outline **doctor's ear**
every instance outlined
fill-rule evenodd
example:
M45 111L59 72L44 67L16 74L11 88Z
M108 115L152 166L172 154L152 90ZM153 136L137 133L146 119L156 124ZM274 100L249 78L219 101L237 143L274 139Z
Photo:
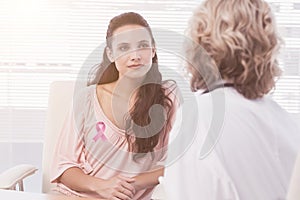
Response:
M114 59L113 54L110 48L108 47L107 46L105 50L107 55L107 56L110 61L110 62L114 62Z

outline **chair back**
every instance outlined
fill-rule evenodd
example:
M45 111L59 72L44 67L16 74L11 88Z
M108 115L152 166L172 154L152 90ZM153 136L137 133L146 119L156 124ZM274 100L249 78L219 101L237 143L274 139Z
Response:
M298 153L298 157L295 162L293 172L291 177L290 184L288 189L287 200L299 200L300 198L300 150ZM300 119L300 114L298 113L296 114L291 114L292 118L294 119L296 123L299 123Z
M50 174L49 174L53 156L53 148L55 147L56 141L63 125L64 120L66 116L68 110L72 101L73 94L75 83L75 81L56 81L51 84L50 87L48 102L48 107L46 121L46 128L45 133L43 150L42 169L42 192L45 193L49 192L53 186L50 182Z
M299 151L298 157L295 163L294 168L291 179L289 187L287 196L287 200L299 200L300 198L300 153Z

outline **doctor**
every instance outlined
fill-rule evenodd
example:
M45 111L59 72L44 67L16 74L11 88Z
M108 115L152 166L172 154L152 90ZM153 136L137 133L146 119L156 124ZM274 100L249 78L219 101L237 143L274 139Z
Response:
M279 78L281 72L276 58L280 43L270 6L264 0L206 0L195 11L190 21L188 33L194 43L187 46L187 59L190 63L187 68L191 75L191 89L198 92L195 96L194 102L186 102L183 106L183 116L178 118L193 120L189 124L185 121L177 121L172 134L177 136L170 143L168 166L165 171L164 185L169 199L176 200L276 200L285 199L295 160L300 144L300 132L296 122L292 120L287 112L283 109L268 95L275 86L275 80Z

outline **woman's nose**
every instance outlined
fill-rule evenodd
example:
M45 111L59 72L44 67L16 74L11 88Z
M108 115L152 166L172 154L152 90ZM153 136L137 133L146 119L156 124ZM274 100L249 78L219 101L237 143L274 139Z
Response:
M130 60L133 60L131 61L136 60L140 60L141 59L141 55L140 54L139 49L137 49L132 51L131 50L129 57L130 55Z

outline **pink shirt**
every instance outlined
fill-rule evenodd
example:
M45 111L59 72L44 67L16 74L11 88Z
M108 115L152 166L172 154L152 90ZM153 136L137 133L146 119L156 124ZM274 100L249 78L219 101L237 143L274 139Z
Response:
M166 157L166 151L168 140L168 135L161 137L158 144L155 148L155 153L149 153L144 157L139 159L137 162L132 159L132 153L128 152L128 144L125 135L125 131L114 125L104 114L97 98L96 89L96 85L91 85L74 97L73 105L66 118L56 146L53 161L53 166L51 169L51 182L58 184L55 190L67 195L74 195L84 197L100 197L95 194L79 192L72 190L61 183L57 182L57 178L61 176L64 171L72 167L78 167L86 174L103 179L108 179L117 175L121 175L131 177L150 170L162 165ZM150 199L152 194L153 188L138 191L133 199Z

